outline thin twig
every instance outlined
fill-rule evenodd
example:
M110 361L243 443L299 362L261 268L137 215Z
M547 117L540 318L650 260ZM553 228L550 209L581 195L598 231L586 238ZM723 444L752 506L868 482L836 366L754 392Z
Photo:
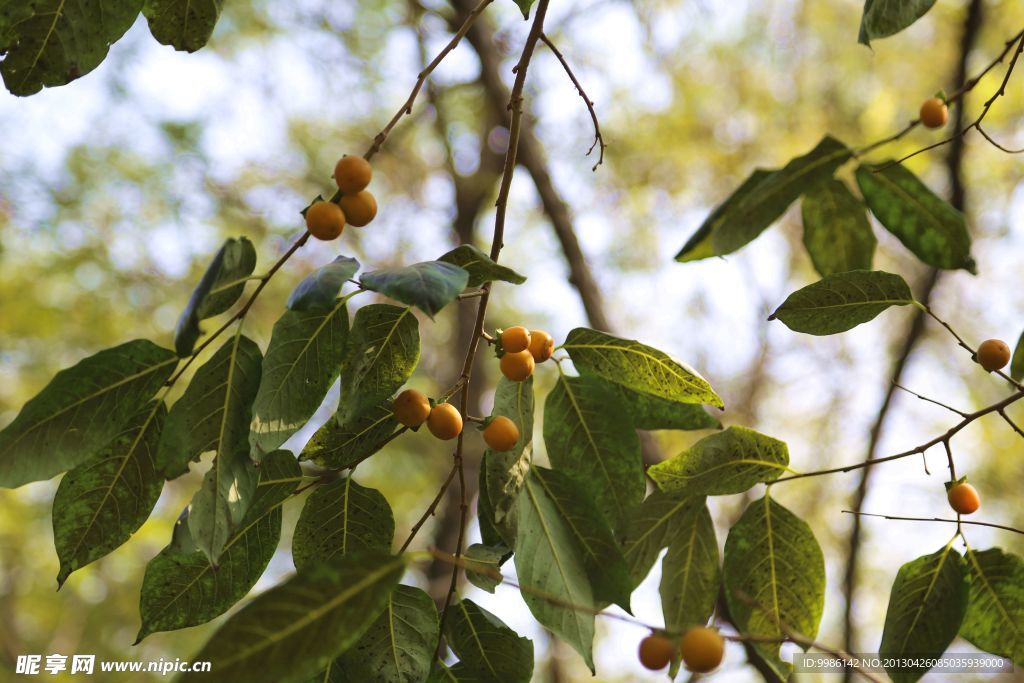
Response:
M422 515L412 528L409 535L404 542L398 552L399 555L404 553L428 518L434 514L440 502L443 498L455 476L457 471L457 465L453 464L450 472L431 503L426 509Z
M931 317L946 329L957 341L960 347L968 351L971 355L973 359L977 362L977 351L972 347L953 329L951 325L941 319L925 304L919 304L922 309ZM993 372L999 376L1019 390L1024 390L1024 385L1011 377L1001 370L998 370Z
M851 514L862 516L881 518L889 520L904 521L929 522L937 522L981 526L999 529L1019 534L1024 535L1024 530L1019 529L1009 526L986 522L933 517L932 518L890 515L843 510L843 514Z
M585 102L593 123L595 138L587 153L587 157L591 155L595 148L599 148L599 158L592 168L593 172L603 163L604 153L607 146L600 130L599 121L594 106L594 102L589 98L565 57L548 37L545 33L541 33L540 39L552 52L561 64L564 70L572 82L580 96Z
M894 380L893 385L897 388L918 398L923 401L934 404L952 412L962 417L966 417L967 413L939 401L920 394L902 385L898 382Z
M1013 421L1004 410L999 410L998 413L1016 432L1016 433L1022 437L1024 437L1024 430Z
M509 140L496 205L496 213L490 252L490 259L497 262L503 245L507 206L516 163L522 126L523 95L528 69L543 29L543 24L550 0L540 0L537 4L532 25L519 60L514 70L516 75L507 109L511 111L509 130ZM490 290L490 283L485 283L479 301L474 328L461 373L461 414L469 414L469 387L474 362L483 331ZM464 431L459 433L454 458L460 482L460 512L459 531L455 553L456 559L462 555L468 521L468 505L463 464ZM453 568L451 580L441 611L439 632L443 634L449 608L457 587L459 569L457 565ZM443 641L439 636L437 647L439 655Z
M957 132L935 143L928 145L898 159L873 168L873 172L877 172L895 165L899 165L911 158L923 153L951 143L956 139L964 136L973 129L980 129L980 125L997 99L1005 94L1006 88L1018 60L1024 49L1024 30L1008 45L1013 46L1015 40L1017 45L1000 86L995 92L984 104L982 110L976 119ZM1003 59L1009 50L1008 46L1001 55L999 61ZM988 135L983 133L984 137L991 142L995 143ZM997 144L1000 149L1005 149Z
M1005 42L1003 49L998 56L976 75L969 79L955 91L947 96L945 102L952 103L960 100L978 84L984 76L997 66L1003 62L1015 44L1024 39L1024 29ZM859 157L880 147L903 138L921 123L919 119L914 119L898 132L888 137L870 144L854 152L854 156Z
M365 159L369 161L382 147L388 136L403 116L411 114L413 106L417 97L430 75L445 58L450 53L455 49L474 23L493 0L482 0L470 13L449 42L418 75L417 80L408 98L384 128L376 135L372 144L364 155Z
M954 436L969 424L986 415L999 412L1008 406L1024 398L1024 391L1018 391L996 403L969 414L943 434L911 449L885 457L870 459L856 464L786 476L775 480L772 485L789 481L837 473L843 473L868 467L881 463L892 461L923 453L935 445L948 442Z

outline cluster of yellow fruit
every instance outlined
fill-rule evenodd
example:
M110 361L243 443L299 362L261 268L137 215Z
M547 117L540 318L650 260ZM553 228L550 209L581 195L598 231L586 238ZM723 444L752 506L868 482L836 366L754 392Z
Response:
M459 436L463 429L463 417L455 406L446 402L438 403L432 406L428 397L418 390L408 389L398 394L393 403L393 411L397 421L408 427L415 428L426 422L429 431L436 437L442 440L450 440ZM508 451L514 448L520 437L518 428L512 420L503 416L494 416L484 421L483 437L489 448L498 451Z
M505 377L512 381L523 381L532 375L536 364L544 362L552 356L554 349L553 337L544 330L528 330L522 326L515 326L503 330L499 336L500 343L503 354L500 358L500 370Z
M305 217L308 232L320 240L332 240L340 236L346 223L358 227L363 227L375 218L377 211L377 203L373 194L366 190L372 176L372 171L368 161L362 157L345 155L335 165L334 178L342 195L338 203L327 200L318 200L307 209Z
M724 639L716 629L702 626L693 626L683 635L679 642L679 655L688 669L698 673L708 673L718 667L724 657ZM639 660L644 667L651 670L660 670L669 664L676 653L676 647L673 641L663 635L651 634L642 640L639 647Z

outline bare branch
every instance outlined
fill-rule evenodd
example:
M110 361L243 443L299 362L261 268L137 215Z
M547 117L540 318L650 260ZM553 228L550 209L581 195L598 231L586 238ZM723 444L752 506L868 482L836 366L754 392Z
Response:
M576 88L579 95L584 100L592 120L595 134L594 142L587 152L587 157L599 146L599 158L592 168L594 172L603 162L606 146L600 128L593 101L589 98L569 64L563 55L546 34L542 33L541 39L558 59L566 73Z

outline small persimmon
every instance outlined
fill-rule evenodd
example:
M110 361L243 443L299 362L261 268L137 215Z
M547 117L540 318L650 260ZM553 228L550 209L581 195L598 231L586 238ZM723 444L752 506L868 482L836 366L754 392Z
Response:
M503 375L508 379L512 381L522 381L530 377L533 372L535 364L534 358L528 350L518 351L520 352L506 353L500 358L500 369Z
M520 352L528 349L530 344L531 338L530 332L524 326L515 326L503 330L500 338L503 349L507 352Z
M346 194L339 200L339 204L345 215L348 223L355 227L362 227L370 223L375 217L377 213L377 203L373 194L368 191L364 190L351 194Z
M495 451L509 451L513 449L519 440L520 434L517 425L510 419L504 416L496 416L490 420L483 432L483 437L488 447Z
M344 155L336 164L334 171L334 179L339 189L345 194L354 194L366 189L372 177L372 170L368 161L362 157L353 155Z
M652 634L641 640L639 647L638 657L641 664L647 669L656 671L664 668L670 663L674 654L674 644L662 635Z
M977 361L986 371L991 372L999 370L1005 367L1011 361L1011 352L1009 347L1004 341L997 339L990 339L983 342L979 347L977 353Z
M717 668L723 659L724 651L724 640L716 629L702 626L696 626L691 628L681 637L680 648L681 657L689 670L700 673L707 673Z
M459 411L452 405L448 403L441 403L433 407L427 419L427 425L430 432L440 440L450 440L455 438L462 432L463 420Z
M980 507L980 497L976 489L970 484L965 482L961 482L950 487L947 492L947 498L951 507L959 514L964 515L968 515L977 511Z
M305 217L308 232L318 239L326 241L332 240L341 235L345 225L345 215L340 207L332 202L319 200L315 202L307 209Z
M948 118L948 107L945 101L938 97L933 97L924 101L921 106L919 114L922 124L929 128L940 128L946 125Z
M416 390L409 389L400 393L393 402L393 411L398 422L408 427L418 427L426 421L432 411L429 401L426 395Z
M530 333L530 339L529 350L536 363L541 363L549 359L552 355L554 351L554 341L550 334L542 330L532 330Z

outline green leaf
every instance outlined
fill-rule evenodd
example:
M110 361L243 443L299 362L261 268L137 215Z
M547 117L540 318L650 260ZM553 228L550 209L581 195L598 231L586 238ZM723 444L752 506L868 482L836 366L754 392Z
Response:
M854 196L843 182L833 178L817 184L806 193L801 202L803 229L803 242L817 272L823 277L838 273L856 270L870 270L877 242L863 203Z
M469 273L461 267L440 261L430 261L403 267L383 269L364 274L360 279L361 284L366 289L380 293L402 303L416 307L432 318L445 306L453 301L465 288L469 279Z
M782 637L784 633L780 624L811 639L816 637L823 611L825 588L825 571L822 551L809 526L784 507L766 496L751 504L730 531L725 546L723 576L726 599L736 628L741 632L759 636ZM780 642L754 644L755 651L785 679L791 666L779 659Z
M940 269L963 269L976 274L976 265L970 253L971 241L963 214L932 192L910 171L902 165L872 168L860 165L856 172L857 181L867 205L885 228L894 235L924 263Z
M713 522L706 504L689 508L694 512L679 520L677 534L671 541L662 565L660 592L666 628L678 633L684 632L691 626L706 624L714 612L721 580L719 551Z
M395 522L389 503L379 491L360 486L349 476L317 488L308 498L295 528L292 551L296 569L303 570L317 560L324 560L363 549L389 550L393 541Z
M467 271L469 278L466 286L472 288L478 287L487 282L502 281L518 285L524 283L527 278L511 269L498 264L482 251L472 244L464 244L447 253L440 257L439 261L449 263L460 267Z
M360 640L335 661L333 668L343 673L341 680L356 682L369 681L384 681L400 683L417 683L427 679L434 658L439 634L438 612L431 597L421 589L399 584L390 595L384 611L373 623Z
M152 512L163 488L163 479L154 469L154 458L157 445L168 412L162 401L147 404L131 419L118 436L95 456L71 470L62 478L53 502L53 534L60 565L57 581L60 587L72 572L106 555L127 541L142 525Z
M774 481L785 471L789 463L788 449L785 443L744 427L734 426L722 432L705 437L690 448L671 459L655 465L648 470L648 474L661 490L672 493L685 493L696 496L737 494L745 492L756 484Z
M223 0L147 0L142 10L148 21L150 30L154 38L162 44L173 46L176 50L194 52L206 45L212 34L222 9Z
M535 1L536 0L514 0L516 4L520 9L523 15L524 19L528 19L530 10Z
M531 640L519 636L496 616L466 598L451 606L451 617L447 624L446 634L449 644L469 674L494 683L530 683L534 667L534 650Z
M300 312L307 311L324 311L332 308L344 284L356 274L360 266L359 262L354 258L342 256L338 256L334 261L318 269L303 279L290 295L286 306L291 310Z
M389 596L405 571L405 560L375 551L363 551L310 565L292 578L262 594L228 620L193 658L197 661L209 661L220 680L285 683L302 681L327 667L333 659L356 643L386 608ZM208 673L193 672L180 677L182 683L209 681Z
M302 312L286 311L275 324L264 361L261 382L253 407L253 418L249 439L254 456L276 449L307 422L322 402L329 388L338 377L344 356L349 323L344 299L339 299L331 310L320 312Z
M1010 374L1013 379L1017 381L1024 379L1024 333L1022 333L1017 342L1013 355L1010 368Z
M522 596L534 617L543 625L579 652L593 673L594 669L592 650L595 627L595 601L583 559L583 554L567 524L535 475L531 473L517 502L517 532L514 558L516 571L523 587ZM541 595L556 598L559 602L544 599Z
M202 454L211 451L229 456L237 452L246 450L253 401L258 390L262 367L262 355L256 343L243 335L236 334L219 348L213 356L197 370L184 394L172 407L168 416L167 427L163 432L156 456L157 469L169 480L188 472L189 463L198 460Z
M536 482L544 491L547 498L557 511L580 551L596 602L616 603L631 614L630 597L633 587L629 569L622 552L608 525L592 500L562 472L537 467L532 470Z
M554 468L563 472L592 496L597 507L615 532L622 529L629 514L643 500L645 485L639 439L618 398L601 384L588 379L559 375L559 380L545 401L544 438L549 460Z
M176 366L177 358L173 353L146 340L136 340L100 352L57 374L41 392L25 404L15 419L0 432L0 487L14 488L30 482L48 479L85 461L119 435L124 426L162 387Z
M205 623L222 614L246 595L259 579L274 554L280 538L282 514L281 507L290 497L303 478L293 454L286 451L275 451L264 458L259 469L259 483L244 521L224 546L218 567L214 567L203 552L189 547L190 538L187 532L187 517L177 521L176 537L185 539L185 548L173 542L150 561L146 567L140 602L141 628L136 643L153 632L173 630Z
M213 564L217 564L225 546L236 529L240 527L254 494L258 476L255 465L250 458L247 450L219 452L214 458L211 467L204 476L202 484L189 503L188 525L192 540L206 555Z
M703 377L690 368L672 358L663 352L634 340L628 340L587 328L576 328L571 331L562 347L568 352L576 368L583 374L590 374L612 383L621 385L635 392L682 403L696 404L706 403L723 408L723 402Z
M517 531L516 519L518 507L514 507L504 517L500 524L495 521L495 514L494 505L490 498L491 486L489 480L489 471L502 468L502 463L495 463L495 452L486 451L482 459L479 476L477 512L483 543L489 546L495 546L504 545L510 548L514 548Z
M185 394L171 409L157 456L158 466L166 476L174 477L184 472L189 461L208 451L215 451L215 457L190 505L188 523L193 539L215 564L224 545L244 516L258 478L247 448L248 427L251 417L251 406L258 389L262 360L259 348L254 342L239 333L226 342L197 373Z
M411 308L382 304L371 304L357 310L349 337L348 349L341 373L342 387L337 420L342 424L351 421L388 398L408 380L418 363L420 350L419 324Z
M786 300L768 319L773 320L778 319L793 331L822 336L844 332L871 320L891 306L901 306L913 304L914 298L907 283L900 276L880 271L851 271L830 276L794 292Z
M142 0L98 0L94 2L70 3L63 0L40 0L29 3L22 0L0 0L0 54L5 55L0 65L0 72L8 91L15 95L26 96L39 92L42 88L64 85L91 71L99 65L106 56L110 45L118 41L132 25L142 8Z
M903 565L900 569L892 587L879 653L882 658L935 658L943 654L960 629L966 610L968 595L964 558L951 547L951 543L933 554L920 557ZM930 666L886 669L894 683L913 683L922 677Z
M246 280L256 267L256 252L252 243L245 237L228 239L214 257L192 294L178 321L175 331L175 350L181 358L189 356L201 334L200 321L224 313L239 300L245 288Z
M664 429L687 430L721 429L721 423L698 404L684 403L634 391L623 386L601 380L603 384L616 394L620 399L635 428L645 430L660 430Z
M924 15L934 4L936 0L865 0L864 8L859 33L858 42L865 45L870 45L870 39L883 38L893 35L907 28Z
M477 543L469 546L463 556L467 564L466 569L466 578L475 586L489 593L494 593L496 588L501 582L500 567L511 555L511 550L505 546L490 546Z
M675 540L686 536L686 530L696 528L696 520L706 506L704 497L676 493L670 494L655 490L632 514L627 527L623 553L629 567L634 587L640 584L647 575L662 550Z
M332 469L347 469L353 467L380 450L391 438L399 424L394 416L391 401L389 400L365 411L355 418L341 425L334 416L318 430L304 448L300 460L310 460L324 467Z
M488 450L483 458L488 471L487 480L490 501L493 505L495 523L501 523L514 509L516 500L532 463L534 418L534 395L533 376L517 383L501 376L496 387L492 416L505 416L512 420L518 428L520 436L513 450L501 452Z
M724 203L714 210L676 256L676 260L684 262L732 253L751 242L780 217L799 196L822 180L832 177L835 171L851 157L851 150L834 138L826 136L813 150L790 161L784 168L773 171L758 169Z
M960 635L981 650L1011 659L1019 666L1024 666L1024 559L996 548L979 552L969 549L966 555L966 562L969 594L966 612L960 628Z

